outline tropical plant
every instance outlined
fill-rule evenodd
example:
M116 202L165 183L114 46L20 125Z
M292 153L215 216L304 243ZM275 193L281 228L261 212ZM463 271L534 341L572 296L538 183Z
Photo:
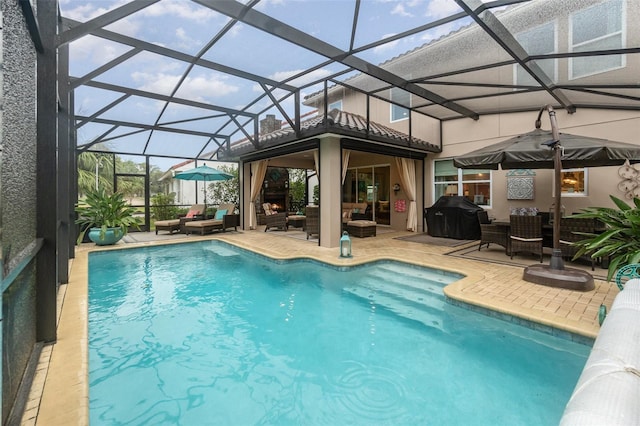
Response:
M78 190L79 196L83 196L89 192L96 190L96 177L97 179L98 187L106 189L110 193L113 188L113 169L114 155L90 152L84 152L77 156Z
M139 228L140 223L138 218L134 216L136 209L130 206L125 202L121 193L116 193L108 195L104 189L87 192L85 199L76 206L76 210L78 217L76 221L81 227L81 231L77 241L79 244L83 239L85 233L91 228L100 228L100 238L104 238L108 228L119 228L125 236L129 227L134 227Z
M289 169L289 183L290 211L302 211L307 204L305 199L306 191L306 169Z
M152 204L151 209L152 217L156 220L162 220L173 219L177 217L179 208L173 204L175 204L175 195L177 194L173 193L167 194L159 193L155 195L151 196L151 202Z
M239 201L239 188L238 169L235 167L222 164L217 169L221 171L232 175L234 177L228 180L211 182L207 184L207 196L208 200L204 200L209 204L217 205L226 203L238 205Z
M605 231L599 234L580 233L588 238L574 243L580 249L574 256L574 260L586 254L594 258L610 258L607 278L609 282L618 268L629 264L638 263L640 259L640 198L633 198L633 208L621 200L611 195L609 196L617 208L593 207L582 209L582 212L570 217L593 218L605 225Z

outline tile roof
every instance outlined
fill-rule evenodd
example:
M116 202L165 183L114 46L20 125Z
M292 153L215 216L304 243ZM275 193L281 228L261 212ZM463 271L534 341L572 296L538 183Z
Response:
M407 134L383 125L369 121L369 129L367 133L367 119L359 115L335 109L327 113L327 119L320 115L311 118L300 123L300 133L297 137L294 130L288 126L270 133L259 136L259 149L254 146L247 138L231 144L231 157L236 157L263 149L298 140L306 139L328 133L332 133L347 137L361 138L382 143L415 149L425 152L440 152L439 146L415 137L410 138Z

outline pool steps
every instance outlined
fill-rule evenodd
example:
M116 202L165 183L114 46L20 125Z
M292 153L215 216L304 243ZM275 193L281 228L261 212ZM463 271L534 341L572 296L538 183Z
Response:
M352 296L354 296L376 305L376 306L389 311L396 315L406 319L419 322L428 327L444 330L442 326L442 320L439 313L430 312L428 305L418 306L411 306L411 304L396 298L379 293L373 292L368 289L360 287L353 287L342 290ZM437 308L430 308L436 311Z
M443 287L452 281L452 277L443 275L434 277L433 273L416 269L396 268L379 265L374 271L365 273L358 281L358 286L344 288L343 291L352 296L365 300L404 318L419 322L428 327L444 331L442 312L447 304L443 292Z

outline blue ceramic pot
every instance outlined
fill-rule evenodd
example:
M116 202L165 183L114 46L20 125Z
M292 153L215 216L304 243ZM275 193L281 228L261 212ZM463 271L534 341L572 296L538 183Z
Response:
M100 237L101 228L91 228L89 232L89 239L97 245L110 245L114 244L123 238L124 234L121 228L108 228L103 238Z

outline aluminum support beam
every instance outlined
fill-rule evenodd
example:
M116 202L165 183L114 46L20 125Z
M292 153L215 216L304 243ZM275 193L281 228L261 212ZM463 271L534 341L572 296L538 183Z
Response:
M475 112L440 96L402 78L380 67L356 57L351 54L295 28L253 9L247 10L246 6L236 1L194 0L198 3L211 9L296 45L350 67L392 85L403 89L417 96L422 97L469 118L478 119L479 115Z
M43 43L43 51L37 54L37 141L36 178L37 210L36 237L43 239L43 245L36 258L36 341L51 342L56 340L56 324L57 269L57 214L58 210L57 197L57 167L56 162L57 152L57 93L56 89L57 75L57 61L54 43L57 20L57 2L46 0L37 0L38 19Z
M513 35L491 11L487 10L486 6L479 0L455 0L458 5L499 45L526 71L564 108L570 113L574 113L576 108L567 97L560 89L556 88L552 80L542 69L537 63L529 61L529 56L526 51Z

